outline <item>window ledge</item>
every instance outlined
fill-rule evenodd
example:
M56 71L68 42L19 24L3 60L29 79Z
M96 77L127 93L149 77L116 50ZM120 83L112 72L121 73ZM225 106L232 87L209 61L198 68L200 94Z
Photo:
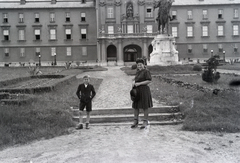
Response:
M53 41L51 42L58 41L57 39L56 39L50 39L47 41Z
M10 42L12 41L9 40L2 40L2 42L7 42L5 43Z
M201 38L210 38L210 36L201 36Z
M64 39L64 41L73 41L73 39Z
M18 42L26 42L26 40L18 40Z
M232 35L232 37L239 37L239 35Z
M194 36L188 36L185 38L194 38Z
M219 37L225 37L225 35L220 35L222 36L216 36Z
M32 40L35 42L41 42L43 40Z

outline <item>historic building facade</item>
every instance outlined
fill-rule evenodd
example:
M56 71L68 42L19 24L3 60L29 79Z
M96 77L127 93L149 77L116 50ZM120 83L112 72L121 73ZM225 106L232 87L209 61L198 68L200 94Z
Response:
M38 63L40 60L42 65L64 65L66 61L78 62L76 61L107 65L126 65L133 62L139 57L145 57L149 59L152 48L151 42L158 33L158 29L156 19L158 15L158 9L154 9L154 5L160 0L0 0L0 66L11 63L11 65L17 65L31 61ZM176 40L176 48L179 52L179 56L180 60L204 60L217 53L221 58L232 59L240 58L239 48L240 46L240 20L239 16L240 4L239 0L174 0L170 13L171 17L174 18L169 24L168 28L169 34L174 36Z
M216 54L223 58L223 57L236 59L240 57L239 51L240 41L239 37L240 25L239 13L240 7L240 2L237 0L220 0L216 1L202 0L175 0L172 5L170 14L174 20L170 22L168 29L170 34L176 38L176 48L179 52L179 58L182 60L204 60L212 55ZM158 9L154 10L154 6L157 1L153 0L99 0L96 5L97 5L99 32L98 36L99 46L99 56L103 63L111 63L115 61L117 65L121 65L135 61L137 57L141 57L146 56L149 60L149 55L152 51L152 47L151 42L158 32L156 20Z
M0 48L0 64L13 66L30 62L40 63L44 66L51 65L64 65L67 61L72 62L81 61L83 62L88 61L96 62L97 58L97 34L96 27L97 25L95 3L93 0L72 0L68 1L56 0L47 0L35 1L21 0L17 1L5 0L1 0L0 3Z

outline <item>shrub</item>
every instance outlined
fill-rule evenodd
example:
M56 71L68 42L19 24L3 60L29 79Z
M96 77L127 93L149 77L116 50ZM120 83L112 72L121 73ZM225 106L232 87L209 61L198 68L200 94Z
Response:
M202 66L197 64L198 65L194 65L193 67L193 71L202 71Z

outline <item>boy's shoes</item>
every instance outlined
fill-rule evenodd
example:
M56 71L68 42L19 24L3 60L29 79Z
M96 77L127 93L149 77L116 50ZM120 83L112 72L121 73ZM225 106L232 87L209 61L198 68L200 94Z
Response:
M78 124L76 127L77 131L79 129L83 129L83 124Z
M91 129L89 127L89 123L86 123L86 129Z

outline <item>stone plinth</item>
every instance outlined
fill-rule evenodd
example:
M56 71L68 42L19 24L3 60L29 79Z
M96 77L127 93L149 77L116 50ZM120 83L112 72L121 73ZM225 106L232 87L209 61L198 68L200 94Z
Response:
M172 36L165 35L161 34L162 35L157 35L152 42L153 50L151 54L150 55L150 65L164 65L162 66L168 65L172 65L181 64L181 62L179 62L178 52L175 48L175 38Z

